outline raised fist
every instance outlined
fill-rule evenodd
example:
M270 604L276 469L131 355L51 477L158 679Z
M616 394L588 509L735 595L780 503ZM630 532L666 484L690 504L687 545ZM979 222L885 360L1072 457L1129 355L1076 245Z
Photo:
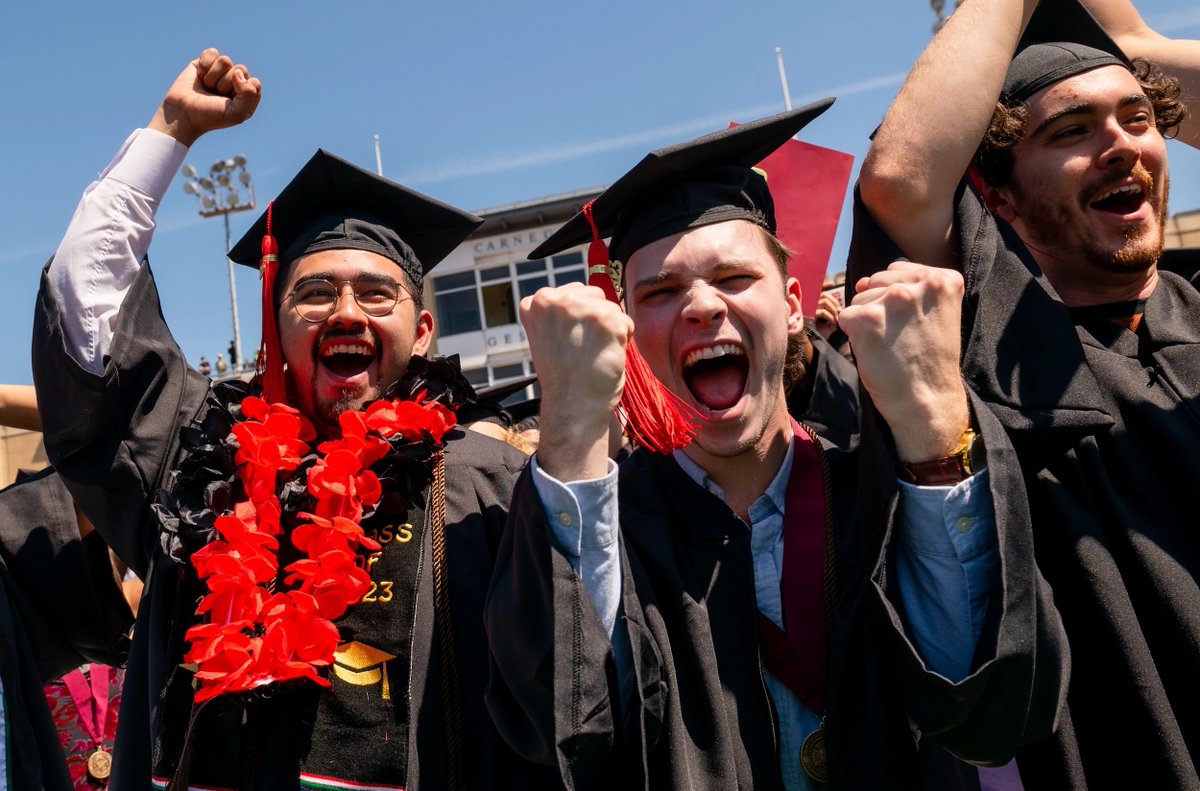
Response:
M250 76L248 69L210 47L186 66L171 86L148 127L169 135L188 146L206 132L240 124L253 114L261 97L261 82Z
M942 458L953 449L970 420L965 388L960 374L961 316L964 287L962 275L954 270L901 261L857 283L852 304L841 311L838 322L851 341L862 383L892 431L901 461L912 462Z

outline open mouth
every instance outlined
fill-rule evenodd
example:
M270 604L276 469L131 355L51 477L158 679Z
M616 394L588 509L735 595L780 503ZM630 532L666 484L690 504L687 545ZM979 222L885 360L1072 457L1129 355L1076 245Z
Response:
M742 396L747 382L749 361L743 349L733 343L720 343L691 351L686 355L683 365L684 382L695 400L712 411L723 411L735 405Z
M340 340L334 339L320 345L318 357L320 364L337 378L348 379L365 372L375 360L375 349L372 344L361 340Z
M1108 190L1089 204L1091 208L1104 212L1121 215L1131 214L1140 209L1146 199L1146 192L1141 184L1124 184Z

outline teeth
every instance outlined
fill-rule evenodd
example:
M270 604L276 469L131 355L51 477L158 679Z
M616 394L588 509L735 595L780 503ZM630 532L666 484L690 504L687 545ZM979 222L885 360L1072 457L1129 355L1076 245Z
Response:
M714 358L727 355L740 356L744 354L738 346L730 343L720 343L713 346L695 350L688 354L684 362L684 366L689 366L701 360Z
M1130 193L1141 194L1143 190L1140 184L1132 184L1130 185L1124 185L1114 188L1097 199L1097 201L1105 199L1120 193Z
M364 344L354 344L338 344L325 347L322 352L322 357L327 357L339 354L371 355L369 347Z

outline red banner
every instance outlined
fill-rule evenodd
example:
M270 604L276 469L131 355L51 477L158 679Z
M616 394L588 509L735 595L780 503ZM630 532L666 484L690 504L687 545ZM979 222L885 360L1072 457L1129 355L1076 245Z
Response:
M789 264L789 274L798 279L803 293L803 314L810 317L814 315L827 268L851 174L854 157L846 153L792 139L759 163L758 167L767 173L768 182L775 204L778 235L795 253Z

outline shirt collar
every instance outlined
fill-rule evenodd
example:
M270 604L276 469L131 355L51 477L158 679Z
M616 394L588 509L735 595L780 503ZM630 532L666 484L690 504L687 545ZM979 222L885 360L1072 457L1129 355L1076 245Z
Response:
M784 513L787 489L791 473L796 435L793 434L782 462L778 471L764 493L751 506L752 512L765 498L780 513ZM707 477L707 472L681 450L673 451L673 457L688 477L723 500L725 496L722 489Z

